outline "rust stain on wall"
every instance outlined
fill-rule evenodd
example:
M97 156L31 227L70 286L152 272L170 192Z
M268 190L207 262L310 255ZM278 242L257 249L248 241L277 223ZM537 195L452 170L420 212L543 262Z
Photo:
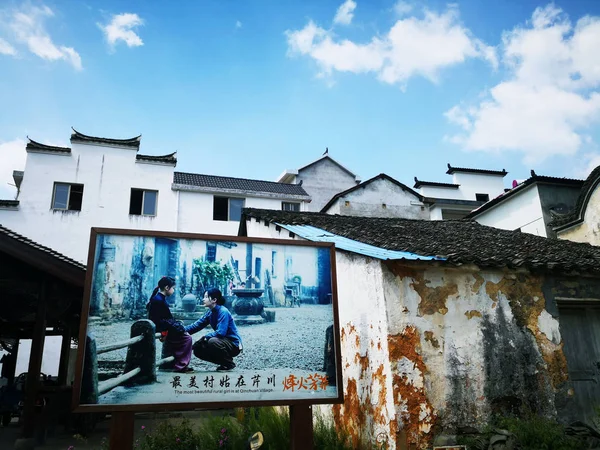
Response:
M427 373L427 369L419 352L421 347L420 342L420 338L418 330L414 326L410 326L405 328L402 333L388 336L388 348L390 361L398 361L403 357L405 357L414 363L417 368L423 373Z
M479 274L474 272L473 276L476 280L472 287L472 291L474 294L478 293L479 289L482 287L485 282L484 278Z
M362 356L360 352L360 338L354 325L349 323L341 329L346 338L355 333L355 339L346 339L345 345L349 347L344 353L348 354L353 348L354 356L345 360L347 368L351 366L359 369L359 376L349 378L345 384L344 404L333 406L333 414L336 427L350 437L353 448L358 448L362 445L373 441L376 429L380 432L382 427L389 430L390 436L396 436L397 426L395 420L391 420L387 413L387 396L386 377L384 373L384 363L380 364L375 371L371 366L369 350ZM375 342L370 340L372 348Z
M482 317L482 313L476 310L470 310L465 312L465 316L469 319L471 319L474 317Z
M439 348L439 342L434 336L433 332L429 331L425 331L424 333L425 341L429 342L435 348Z
M357 447L361 442L362 431L366 423L366 411L365 406L361 401L358 392L356 380L350 378L347 383L343 406L339 404L333 405L333 411L334 423L351 438L353 447Z
M449 296L458 294L458 286L454 283L446 283L442 286L438 286L434 288L427 286L428 280L424 279L424 273L398 264L389 263L388 266L395 275L401 278L409 277L413 279L411 286L419 295L421 299L419 306L419 315L432 315L436 313L446 314L448 310L446 306L446 301Z
M402 421L404 430L409 444L415 445L419 448L427 448L432 438L430 431L436 420L436 415L425 393L425 389L416 385L406 374L394 373L392 382L394 397L397 413ZM420 372L420 384L424 386L423 379L427 369L420 352L421 347L419 331L414 327L409 325L401 334L388 336L388 342L391 364L397 363L402 358L408 358Z

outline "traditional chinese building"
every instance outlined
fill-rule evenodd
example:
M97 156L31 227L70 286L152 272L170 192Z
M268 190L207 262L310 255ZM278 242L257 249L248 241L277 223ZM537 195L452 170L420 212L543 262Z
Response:
M435 435L454 432L465 426L482 428L493 414L529 412L567 422L592 419L600 399L597 371L593 363L600 358L594 343L600 328L596 318L600 303L600 250L594 246L487 227L472 221L435 221L360 217L245 209L239 233L246 236L335 242L336 246L337 279L345 402L330 409L337 425L351 435L356 445L359 441L388 442L388 448L428 448Z

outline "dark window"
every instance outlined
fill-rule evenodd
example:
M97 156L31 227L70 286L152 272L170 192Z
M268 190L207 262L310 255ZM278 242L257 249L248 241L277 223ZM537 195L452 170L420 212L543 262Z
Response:
M224 221L239 221L241 218L241 214L245 201L243 198L237 198L219 197L215 196L213 206L213 220Z
M282 210L285 211L292 211L299 212L300 210L300 203L294 202L282 202Z
M277 255L277 251L273 250L272 252L271 265L271 275L275 278L277 277L276 273Z
M212 242L207 242L207 249L206 260L209 262L215 262L216 260L216 249L217 251L216 243Z
M55 183L54 188L52 204L52 209L59 210L81 211L84 185L79 184Z
M476 201L484 202L488 202L489 200L489 194L476 193Z
M228 220L228 198L222 197L214 197L213 220L226 221Z
M158 191L147 190L132 188L131 190L129 214L135 215L156 216L157 202Z

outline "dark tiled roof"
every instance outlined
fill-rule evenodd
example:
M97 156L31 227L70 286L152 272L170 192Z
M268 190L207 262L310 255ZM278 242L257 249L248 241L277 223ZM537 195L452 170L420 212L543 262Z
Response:
M157 156L137 154L135 159L141 161L154 162L172 164L177 164L176 152L166 155Z
M26 150L34 150L48 152L53 152L65 154L71 153L71 148L67 147L52 146L40 143L33 140L28 137L28 142L26 146Z
M496 170L478 169L468 168L452 167L448 162L447 166L448 166L447 174L452 174L456 172L467 173L482 174L495 175L499 175L504 176L509 173L504 169L500 171Z
M0 208L15 208L19 206L19 201L17 200L1 200L0 198Z
M452 188L457 189L461 186L457 184L448 183L434 182L430 182L416 179L418 178L414 176L415 183L413 187L415 188L419 188L422 186L440 187L447 188Z
M235 190L276 194L292 195L310 197L301 185L295 184L280 183L267 181L228 177L178 172L174 172L174 184L178 184L185 185L227 190Z
M497 268L505 267L514 268L521 267L563 273L589 273L600 274L600 247L568 241L541 237L526 233L488 227L469 220L454 220L432 221L391 218L357 217L304 212L298 213L282 211L245 208L244 214L245 219L253 218L264 221L289 225L310 225L347 238L390 250L405 251L422 255L437 255L446 257L448 262L455 265L475 264L480 267ZM242 220L240 227L245 227L245 221Z
M130 147L135 148L139 148L141 140L141 135L132 138L126 139L116 139L108 138L96 137L85 135L72 128L73 132L71 136L71 142L96 143L107 144Z
M555 230L563 229L580 223L584 220L585 212L590 197L597 186L600 182L600 166L597 166L590 174L582 185L580 193L574 209L571 213L553 220L552 225Z
M39 257L49 256L56 260L67 264L83 271L86 271L86 266L48 247L46 247L5 227L0 224L0 238L7 238L12 241L26 246L40 252Z
M336 200L348 194L361 188L365 188L366 186L379 179L385 179L398 186L402 189L412 194L421 201L423 201L423 197L421 195L402 183L387 175L382 173L355 186L348 189L337 194L329 200L329 201L321 210L321 212L325 212L334 204Z
M553 177L549 176L537 175L534 170L531 170L531 177L511 189L505 191L504 193L484 204L470 213L466 218L473 218L485 211L504 201L519 192L523 191L526 187L536 183L545 183L566 186L580 187L584 184L583 180L567 178Z

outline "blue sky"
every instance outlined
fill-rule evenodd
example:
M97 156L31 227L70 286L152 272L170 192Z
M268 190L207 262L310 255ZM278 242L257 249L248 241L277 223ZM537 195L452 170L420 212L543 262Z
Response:
M445 165L509 170L506 182L527 177L530 169L553 176L585 176L600 160L600 1L571 0L553 4L521 0L444 2L307 0L294 2L206 0L173 2L145 1L70 1L0 2L0 99L3 105L0 126L0 198L10 198L10 173L23 167L26 136L49 144L68 145L71 126L86 134L108 137L142 136L141 154L163 154L178 151L178 170L272 180L284 170L298 168L319 157L328 146L330 155L365 179L383 172L411 186L413 178L448 182Z

